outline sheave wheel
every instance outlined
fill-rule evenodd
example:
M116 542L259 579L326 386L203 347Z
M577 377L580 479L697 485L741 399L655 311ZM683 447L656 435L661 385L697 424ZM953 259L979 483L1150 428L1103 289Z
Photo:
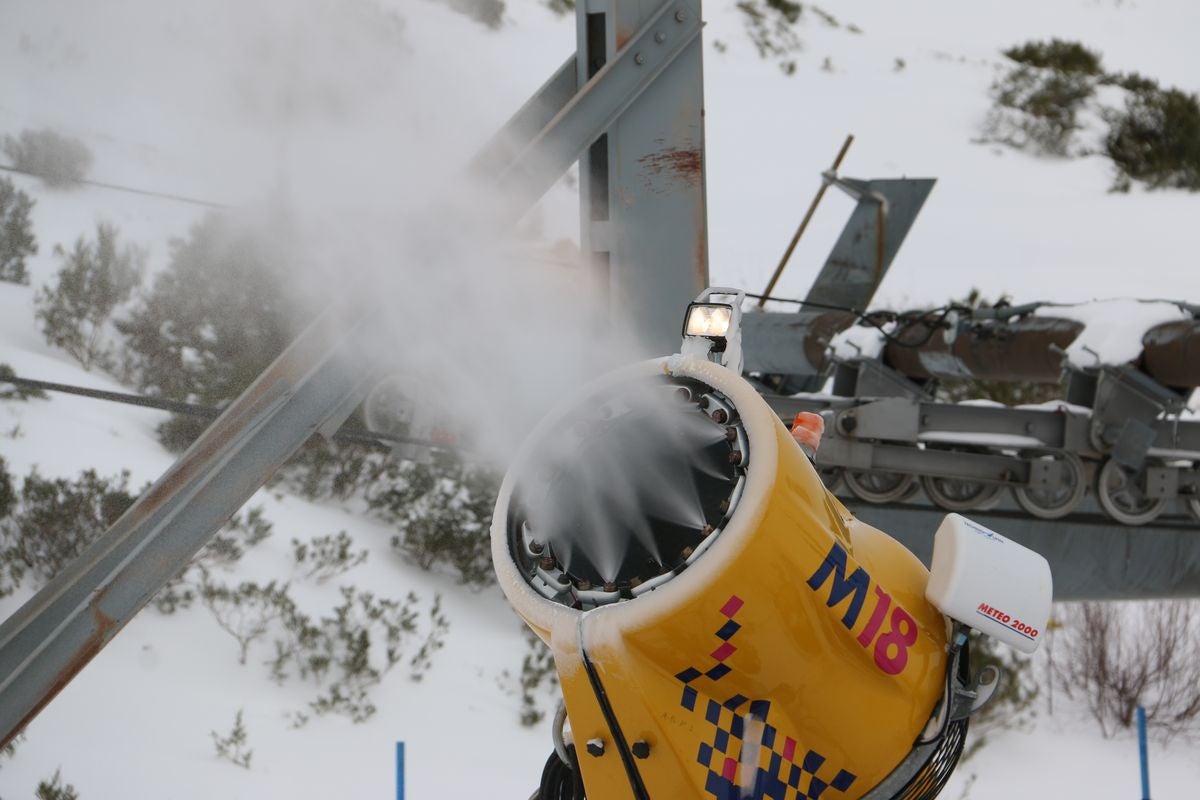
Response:
M1163 497L1154 498L1148 496L1139 481L1139 471L1130 469L1110 458L1100 470L1097 481L1097 493L1100 504L1106 513L1114 520L1130 526L1144 525L1157 517L1163 510L1167 502Z
M948 478L929 476L921 476L921 485L929 499L936 505L946 510L956 512L988 508L994 505L1003 490L1003 485L958 478Z
M1085 470L1082 461L1074 454L1063 452L1041 454L1040 458L1060 461L1063 469L1061 481L1055 485L1041 486L1020 486L1013 489L1014 499L1026 512L1035 517L1043 519L1058 519L1071 513L1077 508L1085 496L1087 487Z
M848 490L856 497L866 502L880 504L899 501L906 498L916 485L916 477L910 473L876 472L865 472L845 470L843 476Z

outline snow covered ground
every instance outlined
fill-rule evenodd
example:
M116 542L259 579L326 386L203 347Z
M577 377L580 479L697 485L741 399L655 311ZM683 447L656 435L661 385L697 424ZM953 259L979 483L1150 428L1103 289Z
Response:
M714 283L761 288L846 132L857 134L842 171L855 177L934 176L940 180L881 290L881 303L943 302L975 288L1025 301L1154 296L1200 301L1200 197L1179 192L1109 194L1110 167L1100 158L1055 162L975 143L1004 48L1031 38L1065 37L1099 49L1110 69L1136 70L1192 92L1200 89L1200 6L1189 0L1066 0L1052 5L1024 0L986 6L941 0L859 0L831 10L862 33L809 21L793 77L756 58L730 2L707 4L706 87L711 268ZM0 3L0 134L48 125L84 139L96 154L93 179L253 206L283 187L335 222L365 205L402 215L471 153L573 48L573 20L556 18L529 0L512 0L502 32L490 33L435 3L392 0L405 22L398 34L370 3L287 2L184 4L121 0L101 4L50 0L34 4ZM346 529L372 555L353 581L384 596L442 594L451 632L429 675L417 684L394 672L377 692L378 715L363 725L326 717L294 731L283 716L306 699L297 687L276 687L254 663L239 667L235 644L201 607L167 618L150 609L139 617L36 719L13 760L0 766L0 798L26 797L59 767L85 798L394 797L394 744L407 742L409 798L528 797L549 748L548 722L529 730L518 726L519 701L501 672L519 670L524 648L519 623L494 589L474 594L402 562L387 546L392 532L340 505L319 505L264 490L251 503L263 506L276 534L246 556L238 580L292 579L306 604L332 606L336 587L307 583L290 572L287 542ZM1138 791L1136 745L1129 736L1103 740L1081 710L1058 701L1052 719L1040 714L1032 730L1002 732L960 770L944 797L1131 797ZM153 438L161 414L77 398L0 404L0 452L18 477L35 465L48 477L130 469L134 487L157 476L171 460ZM193 206L94 189L61 193L16 175L12 179L37 199L34 220L41 251L32 265L34 287L50 279L58 263L52 251L107 220L149 251L150 269L162 268L169 238L183 235L203 211ZM0 360L26 376L116 389L113 380L83 371L43 343L31 311L33 289L0 283ZM851 202L831 191L777 292L802 295L845 220ZM1200 751L1178 740L1151 750L1155 797L1194 797L1200 781ZM255 758L249 772L215 759L209 731L227 732L241 707ZM575 235L571 188L558 186L535 217L547 238ZM0 617L12 612L24 595L0 600Z

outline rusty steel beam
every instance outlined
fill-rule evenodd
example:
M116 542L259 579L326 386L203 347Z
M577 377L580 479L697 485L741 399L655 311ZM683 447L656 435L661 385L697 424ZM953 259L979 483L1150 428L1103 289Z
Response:
M577 88L576 57L573 52L559 69L543 84L481 149L472 160L469 166L470 174L483 179L494 179L498 172L506 168L555 117L575 95Z
M819 188L795 232L777 266L762 293L757 304L758 310L763 310L799 241L806 230L832 179L836 174L854 138L852 134L847 136L841 148L837 154L828 172L829 179L823 179ZM884 238L880 236L881 244Z
M149 490L93 545L0 625L0 747L8 743L92 659L168 580L179 573L211 536L313 433L333 431L355 406L370 370L364 355L371 325L365 321L348 326L332 310L313 323L201 436Z

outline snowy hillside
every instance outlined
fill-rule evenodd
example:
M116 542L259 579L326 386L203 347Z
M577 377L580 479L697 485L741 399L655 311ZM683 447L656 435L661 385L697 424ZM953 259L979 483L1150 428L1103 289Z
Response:
M574 20L555 17L531 0L511 0L502 30L494 33L428 0L387 0L402 26L366 1L163 3L152 0L0 2L0 136L46 125L83 139L96 154L91 178L253 208L281 192L290 195L310 229L308 261L331 257L297 281L341 279L347 252L366 257L368 274L456 291L470 284L498 290L489 260L476 255L462 274L445 258L397 245L397 229L411 230L471 154L574 47ZM938 184L881 290L881 303L942 302L974 288L1023 300L1150 296L1200 301L1200 196L1174 191L1110 194L1111 166L1102 158L1053 161L975 143L1005 46L1055 35L1096 47L1112 69L1137 70L1190 91L1200 91L1200 6L1191 0L1064 0L1053 5L1025 0L988 5L936 0L859 0L834 7L842 26L807 21L794 76L758 59L730 2L708 2L705 50L711 274L714 283L761 289L846 132L857 135L842 172L855 177L933 176ZM427 604L439 592L450 627L445 646L419 683L397 667L374 693L378 714L361 725L333 715L294 730L286 714L305 706L309 688L270 681L261 651L239 666L237 645L201 606L169 616L147 609L36 719L11 760L0 760L0 799L23 798L59 768L85 799L394 797L396 741L407 743L409 798L528 798L550 749L549 722L522 728L514 678L526 650L520 624L495 588L474 592L405 562L388 546L393 530L362 515L359 503L319 504L264 489L252 501L274 525L274 535L250 551L225 581L291 581L298 602L317 614L336 606L340 582L401 600L411 589ZM126 239L148 248L150 270L164 267L169 238L183 236L204 212L196 206L93 188L56 192L25 176L10 177L38 202L32 214L41 251L31 264L32 287L0 283L0 361L26 377L123 390L111 377L85 372L42 340L32 309L33 293L59 266L53 250L111 220ZM1137 797L1136 745L1128 735L1104 740L1082 710L1058 698L1052 719L1041 712L1031 730L993 733L986 749L963 765L943 797ZM0 452L14 476L71 477L90 467L107 476L128 468L134 488L158 476L171 461L153 433L165 414L57 395L48 401L0 402ZM428 339L441 355L503 375L515 407L565 379L545 377L580 340L552 334L564 315L531 309L528 332L497 356L485 341ZM290 542L342 531L371 556L343 579L320 584L292 567ZM777 292L802 295L848 215L851 201L831 191ZM1200 780L1197 745L1178 740L1151 750L1155 797L1194 797ZM562 183L525 223L549 240L577 237L573 189ZM216 758L210 732L227 733L242 708L254 764L246 771ZM474 305L423 311L431 325L468 327ZM30 595L0 598L0 618Z

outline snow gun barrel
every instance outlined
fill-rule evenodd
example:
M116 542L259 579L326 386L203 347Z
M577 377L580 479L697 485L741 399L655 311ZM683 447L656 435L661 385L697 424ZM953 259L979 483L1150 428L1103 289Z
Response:
M550 758L540 797L572 797L568 783L545 785L563 774L581 777L588 798L772 797L787 787L824 798L932 798L941 788L961 754L968 713L991 692L967 671L965 628L926 599L931 573L894 539L854 518L823 485L808 457L752 386L734 371L701 357L676 356L633 366L590 385L541 423L520 451L501 488L492 525L493 557L502 588L515 609L554 653L574 746ZM1020 624L1042 627L1049 612L1049 572L1042 559L1036 596L1045 601ZM943 601L969 604L957 563L942 586ZM945 540L978 534L948 520ZM947 565L971 549L942 545ZM995 599L989 606L1011 616L1008 600ZM1019 562L1024 548L1008 543Z

